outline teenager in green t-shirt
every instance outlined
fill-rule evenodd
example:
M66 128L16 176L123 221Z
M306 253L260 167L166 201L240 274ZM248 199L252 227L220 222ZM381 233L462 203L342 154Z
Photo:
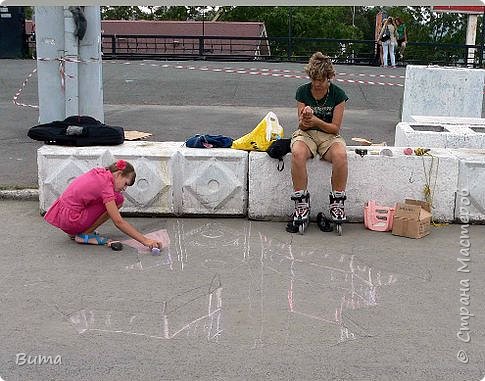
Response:
M395 18L395 22L397 27L396 30L398 47L399 59L403 59L404 50L405 50L407 43L407 32L405 23L398 17L399 18Z
M297 88L296 96L299 125L297 130L293 133L291 142L292 160L291 172L294 192L291 198L295 201L295 210L292 221L288 222L287 231L296 233L302 223L308 224L310 212L310 196L307 189L308 182L307 161L318 154L320 158L331 163L332 167L330 202L330 216L333 221L341 222L346 220L344 209L345 192L348 174L346 146L344 139L339 135L344 113L347 96L341 88L331 82L335 75L335 71L329 57L324 55L320 52L315 52L304 69L312 81Z

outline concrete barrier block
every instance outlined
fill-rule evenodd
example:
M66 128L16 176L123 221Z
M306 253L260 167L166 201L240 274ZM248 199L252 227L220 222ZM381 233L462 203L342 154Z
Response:
M483 89L485 74L485 70L449 67L425 66L407 65L406 72L402 113L402 121L407 122L412 121L411 115L417 115L430 116L434 115L445 116L468 117L480 118L482 113Z
M175 200L178 214L189 214L246 215L247 205L247 185L248 163L248 152L226 148L201 149L185 148L180 148L178 152L178 169L176 174L177 188L180 192L175 192Z
M394 146L399 147L444 147L446 144L446 135L443 133L449 131L438 125L413 124L405 122L401 122L396 125Z
M347 190L346 213L350 221L363 221L363 207L368 200L376 200L383 205L391 206L408 198L424 200L423 190L426 184L430 184L433 198L433 216L436 220L449 221L454 220L454 205L458 174L458 159L447 150L433 149L432 156L404 156L402 147L348 147L349 175ZM280 173L276 168L277 160L271 158L265 153L251 152L249 156L249 195L248 216L253 219L270 219L277 220L288 219L292 213L294 205L290 198L292 192L291 171L291 154L286 155L284 159L285 169ZM322 209L328 215L328 196L330 190L331 165L316 158L308 162L308 171L310 175L308 188L311 195L311 216L313 220ZM355 148L367 149L369 153L375 151L376 155L370 154L361 157L354 152ZM378 154L383 149L392 153L392 157L382 156Z
M373 155L361 157L353 153L349 153L349 178L348 191L350 199L350 209L351 215L363 220L363 207L366 201L373 199L385 205L390 206L397 202L401 202L408 198L412 199L425 200L424 189L428 185L431 190L433 219L439 221L452 221L454 217L453 208L458 175L458 160L454 154L445 149L431 149L430 155L420 156L413 155L409 156L403 155L403 147L386 147L394 153L392 157Z
M38 149L37 155L40 210L45 213L54 201L60 196L67 186L73 179L95 167L106 166L114 161L114 157L108 149L101 147L92 147L88 155L84 147L68 147L52 145L44 145Z
M144 142L127 142L122 146L112 151L116 159L124 159L132 163L136 171L137 177L134 185L126 189L125 196L125 203L122 212L139 213L164 214L172 214L176 211L176 206L174 202L174 179L177 169L177 160L176 153L182 142Z
M394 145L400 147L415 147L452 148L456 149L461 148L485 148L485 127L477 126L472 126L464 124L443 124L439 123L427 124L401 122L396 125L395 140Z
M465 223L469 220L471 222L485 222L485 194L484 190L485 178L485 150L462 149L457 151L456 155L459 161L459 167L458 188L456 196L456 202L455 217L456 221L460 221Z
M178 142L126 142L118 146L71 147L48 145L41 146L38 151L39 193L40 208L42 212L46 211L72 180L76 177L95 167L107 166L119 159L127 160L134 165L137 175L135 184L125 192L125 203L122 209L123 212L137 213L174 214L173 191L173 178L175 154L182 143Z

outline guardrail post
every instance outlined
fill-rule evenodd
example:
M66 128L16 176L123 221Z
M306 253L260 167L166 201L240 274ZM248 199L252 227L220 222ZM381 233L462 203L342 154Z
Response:
M116 56L116 38L117 38L116 34L112 36L111 37L111 43L112 55L114 59Z
M199 56L203 57L204 55L204 36L200 36L199 39Z

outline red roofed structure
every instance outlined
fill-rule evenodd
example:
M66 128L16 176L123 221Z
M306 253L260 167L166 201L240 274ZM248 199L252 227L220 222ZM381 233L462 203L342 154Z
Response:
M102 20L103 51L107 56L115 50L117 56L124 53L129 54L179 56L246 56L251 57L270 56L270 48L264 23L260 22L177 21L138 21Z
M144 57L183 56L236 56L249 58L263 56L270 56L270 49L264 22L231 22L209 21L160 21L138 20L131 21L123 20L101 20L102 50L105 57L139 56ZM26 20L26 33L30 34L32 27L31 21Z

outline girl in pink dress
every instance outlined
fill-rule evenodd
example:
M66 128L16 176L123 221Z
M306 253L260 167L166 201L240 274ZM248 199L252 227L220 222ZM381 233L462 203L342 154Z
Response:
M78 243L84 244L105 245L111 246L115 250L121 250L121 243L112 241L95 233L96 229L110 218L116 227L129 236L151 249L163 247L161 243L146 237L138 231L121 216L119 209L122 205L124 200L122 193L127 187L134 184L136 174L132 165L124 160L119 160L105 168L95 168L78 177L71 182L63 193L53 204L49 209L44 218L48 222L64 231Z

